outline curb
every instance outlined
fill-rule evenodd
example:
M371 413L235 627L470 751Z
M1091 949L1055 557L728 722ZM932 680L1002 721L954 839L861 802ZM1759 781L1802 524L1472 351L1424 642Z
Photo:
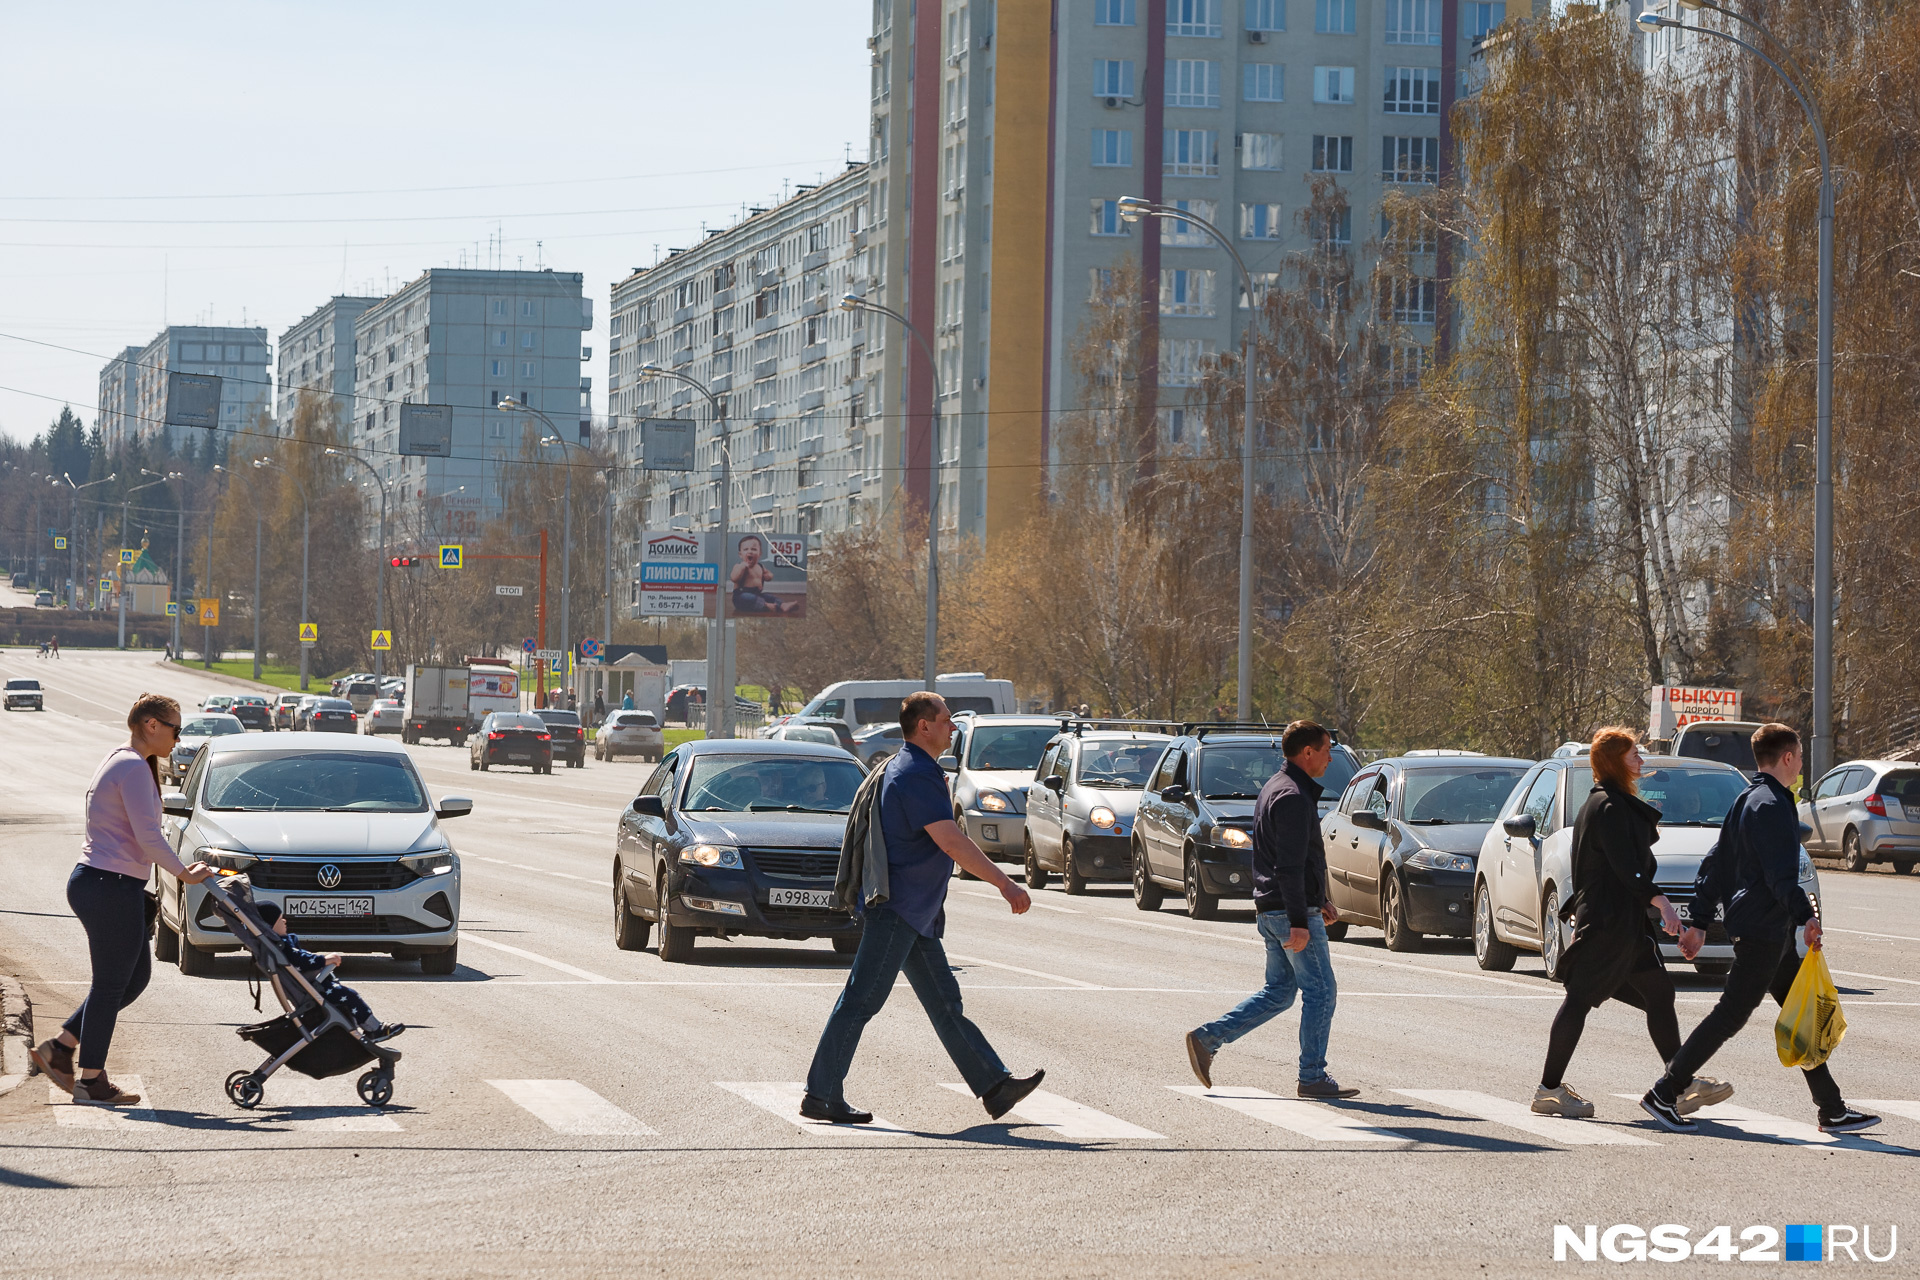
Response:
M17 979L0 974L0 1096L4 1096L25 1081L31 1072L28 1050L32 1042L33 1019L31 1002L24 988Z
M198 676L250 691L268 690L277 693L286 691L277 686L263 682L255 682L248 678L229 675L223 672L205 669L192 662L170 661L162 659L158 665L189 671Z

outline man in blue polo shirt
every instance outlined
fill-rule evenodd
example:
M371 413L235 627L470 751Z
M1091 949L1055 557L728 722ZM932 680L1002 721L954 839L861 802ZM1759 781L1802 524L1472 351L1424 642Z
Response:
M945 893L955 864L998 889L1016 915L1028 911L1031 899L955 823L947 776L937 761L951 743L955 725L943 700L931 692L917 692L903 702L900 717L904 746L885 764L876 813L885 845L889 886L885 900L866 905L864 930L845 986L818 1043L800 1109L807 1118L843 1124L869 1124L873 1115L848 1105L843 1084L865 1026L883 1007L899 974L904 973L965 1082L997 1120L1042 1083L1043 1070L1015 1078L963 1010L961 994L942 946Z

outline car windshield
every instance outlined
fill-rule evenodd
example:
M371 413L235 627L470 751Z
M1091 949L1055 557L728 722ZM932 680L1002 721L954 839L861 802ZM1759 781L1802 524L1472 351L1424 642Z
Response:
M7 681L5 688L9 690L40 690L40 685L37 680L29 679L13 679Z
M1747 786L1747 779L1734 770L1709 767L1672 766L1645 769L1638 782L1638 795L1661 812L1661 826L1719 827L1731 805ZM1583 766L1568 770L1567 793L1570 808L1576 811L1594 786L1591 768Z
M1083 784L1116 789L1139 789L1144 787L1164 749L1165 742L1130 740L1107 741L1091 740L1082 745L1077 778Z
M235 718L223 715L196 718L183 724L181 731L181 737L198 736L219 736L244 733L246 729Z
M537 718L547 725L556 725L576 726L581 723L578 714L572 711L552 710L537 713Z
M694 756L683 811L719 810L726 811L773 810L846 813L865 775L852 759L805 755L744 756L720 753Z
M1462 766L1408 769L1404 778L1401 805L1402 821L1418 825L1492 823L1503 801L1512 793L1516 781L1525 770L1523 766Z
M1277 741L1268 743L1223 745L1205 745L1199 754L1198 780L1201 794L1210 799L1255 799L1266 782L1284 767L1285 760Z
M1057 724L1008 726L977 726L971 732L967 752L967 767L972 769L1032 772L1049 742L1058 732Z
M1323 790L1324 798L1331 802L1343 792L1357 770L1357 759L1346 749L1337 745L1331 755L1327 771L1317 780Z
M416 812L427 809L424 791L407 757L398 754L351 751L238 751L215 757L208 771L203 803L212 810Z

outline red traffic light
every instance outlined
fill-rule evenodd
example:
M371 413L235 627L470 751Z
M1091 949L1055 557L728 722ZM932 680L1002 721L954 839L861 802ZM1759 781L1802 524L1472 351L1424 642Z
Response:
M407 557L394 557L390 559L390 566L396 568L409 568L417 566L421 557L415 556Z

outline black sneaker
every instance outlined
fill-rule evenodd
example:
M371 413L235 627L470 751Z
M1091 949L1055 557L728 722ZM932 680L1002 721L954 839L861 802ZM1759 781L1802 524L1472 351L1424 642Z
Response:
M1819 1118L1818 1125L1821 1132L1832 1134L1843 1134L1856 1132L1877 1126L1881 1123L1881 1116L1860 1112L1851 1108L1847 1108L1836 1116L1830 1117L1823 1115Z
M363 1034L366 1040L371 1043L389 1040L407 1031L407 1024L397 1022L384 1024L375 1029L363 1029Z
M1044 1070L1037 1070L1027 1077L1009 1076L988 1090L981 1100L991 1118L998 1121L1038 1087L1044 1078Z
M872 1113L856 1109L844 1102L830 1103L809 1093L803 1096L799 1109L801 1115L807 1119L834 1124L861 1125L871 1123L873 1119Z
M1694 1133L1699 1131L1699 1125L1688 1116L1681 1114L1675 1100L1663 1098L1656 1087L1648 1091L1639 1102L1643 1110L1669 1131L1676 1133Z

